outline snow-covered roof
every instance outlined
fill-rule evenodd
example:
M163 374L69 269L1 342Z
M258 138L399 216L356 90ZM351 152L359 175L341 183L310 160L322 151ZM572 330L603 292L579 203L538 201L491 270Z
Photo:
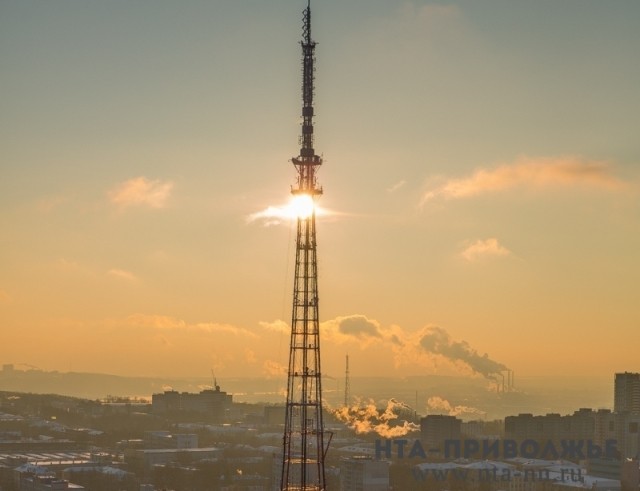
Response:
M486 461L481 461L473 462L462 467L467 469L488 470L494 470L492 469L501 470L505 469L512 470L516 467L515 466L507 463L494 461L484 460Z
M440 470L455 469L461 467L460 465L453 462L442 462L438 463L432 462L425 462L414 466L423 471L436 470Z
M69 473L96 472L104 474L122 478L128 475L129 473L121 469L109 466L85 466L81 467L80 466L76 467L70 467L65 469L64 472Z

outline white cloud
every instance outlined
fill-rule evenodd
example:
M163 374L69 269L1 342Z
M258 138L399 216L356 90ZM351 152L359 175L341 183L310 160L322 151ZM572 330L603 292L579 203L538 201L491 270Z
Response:
M4 304L10 303L12 299L10 295L3 289L0 289L0 303L6 303Z
M321 323L321 327L323 334L327 339L337 343L343 343L349 341L356 341L362 349L374 342L381 342L385 336L379 322L373 319L368 319L365 315L355 314L348 316L341 316Z
M289 325L284 321L278 319L272 322L260 321L258 324L266 330L275 332L284 333L289 333L290 329Z
M56 266L60 269L70 271L76 271L81 269L81 267L78 262L73 260L69 260L65 258L59 258L55 263Z
M224 332L235 335L240 335L254 338L257 337L254 333L244 328L231 325L232 324L227 324L208 322L203 323L199 323L186 325L188 328L193 329L214 333L219 332Z
M118 185L107 194L112 203L121 207L138 206L145 206L158 209L165 207L174 185L172 181L150 180L143 176L130 179Z
M303 200L299 198L292 198L289 203L275 206L272 205L260 211L251 214L246 217L247 223L259 222L266 226L289 224L299 216L303 218L310 215L312 208L315 212L316 218L330 216L334 216L338 214L321 207L311 201L311 205Z
M81 277L90 278L96 278L97 276L94 270L90 267L73 259L59 258L53 263L53 267L58 271L65 274L73 275L77 275Z
M484 240L478 240L471 244L462 251L461 254L466 260L472 262L487 256L506 256L512 254L509 250L500 244L496 238L489 238Z
M187 325L186 322L180 319L168 316L148 314L132 314L125 319L127 324L137 327L148 327L158 329L186 329Z
M257 363L257 358L254 350L253 350L249 348L245 348L244 353L244 358L245 362L249 364L253 364Z
M247 222L250 223L258 221L262 223L265 226L279 225L283 223L286 223L295 218L295 216L288 205L283 205L279 206L270 206L260 211L251 214L247 216Z
M393 193L400 189L401 188L406 184L406 180L402 180L387 188L386 192L387 191L389 193Z
M574 157L541 158L537 159L527 157L523 157L510 164L506 164L490 169L479 169L469 176L458 178L448 179L442 184L426 192L423 196L422 203L438 198L451 199L466 198L488 193L504 191L517 187L528 188L569 187L582 187L615 190L624 186L623 182L614 175L609 164L599 161L587 161Z
M275 361L267 359L263 364L263 373L268 377L279 377L283 376L287 374L287 367Z
M69 198L65 196L59 195L51 196L45 197L38 201L37 206L36 204L38 210L43 213L50 213L55 209L68 202Z
M127 281L133 282L137 280L138 278L132 273L128 271L115 268L117 269L112 269L107 272L107 275Z
M198 331L210 333L221 333L221 332L255 338L257 336L246 329L228 324L208 322L190 323L178 318L169 316L149 314L132 314L125 319L125 323L131 326L164 330L185 330Z

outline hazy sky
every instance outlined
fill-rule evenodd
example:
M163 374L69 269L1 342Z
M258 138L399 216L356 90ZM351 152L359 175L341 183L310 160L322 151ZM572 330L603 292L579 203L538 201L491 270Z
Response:
M316 83L316 150L326 158L318 177L326 192L319 203L328 212L318 223L323 372L342 377L346 352L350 353L351 374L493 373L507 366L519 375L552 374L591 375L640 370L640 93L640 3L636 0L462 1L314 0L313 37L318 41ZM208 375L212 367L220 378L245 375L278 376L287 361L294 246L292 222L265 217L264 209L286 205L295 175L289 159L299 152L301 0L113 0L100 2L0 0L0 362L54 369L141 375Z

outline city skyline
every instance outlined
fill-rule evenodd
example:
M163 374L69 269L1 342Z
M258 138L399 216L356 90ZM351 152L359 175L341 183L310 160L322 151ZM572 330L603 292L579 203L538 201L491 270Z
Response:
M325 189L318 218L323 366L325 373L341 377L347 352L352 376L466 373L488 381L507 368L522 376L561 374L571 376L637 372L639 211L638 148L640 67L634 61L640 38L633 21L640 15L640 4L624 1L539 2L507 6L497 2L391 2L357 0L314 4L314 37L317 41L316 148L326 159L318 177ZM5 79L0 139L3 150L0 189L3 253L0 259L0 360L55 370L98 371L117 374L194 376L214 372L228 376L285 377L295 228L287 207L299 132L299 34L303 2L249 1L108 3L102 5L3 3L0 34Z

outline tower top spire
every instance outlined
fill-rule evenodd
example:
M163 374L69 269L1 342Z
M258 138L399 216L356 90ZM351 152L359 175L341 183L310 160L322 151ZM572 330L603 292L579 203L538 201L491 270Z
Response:
M297 183L292 189L293 194L307 194L313 196L322 194L322 189L317 185L315 174L317 166L322 165L322 158L315 153L314 144L314 97L315 57L314 52L316 43L311 38L311 17L310 0L307 5L304 11L302 37L302 63L303 67L302 94L302 133L300 137L300 153L298 157L294 157L292 161L298 173Z
M308 0L308 4L306 9L304 11L304 26L303 30L304 44L308 44L312 43L311 36L311 13L310 0Z

